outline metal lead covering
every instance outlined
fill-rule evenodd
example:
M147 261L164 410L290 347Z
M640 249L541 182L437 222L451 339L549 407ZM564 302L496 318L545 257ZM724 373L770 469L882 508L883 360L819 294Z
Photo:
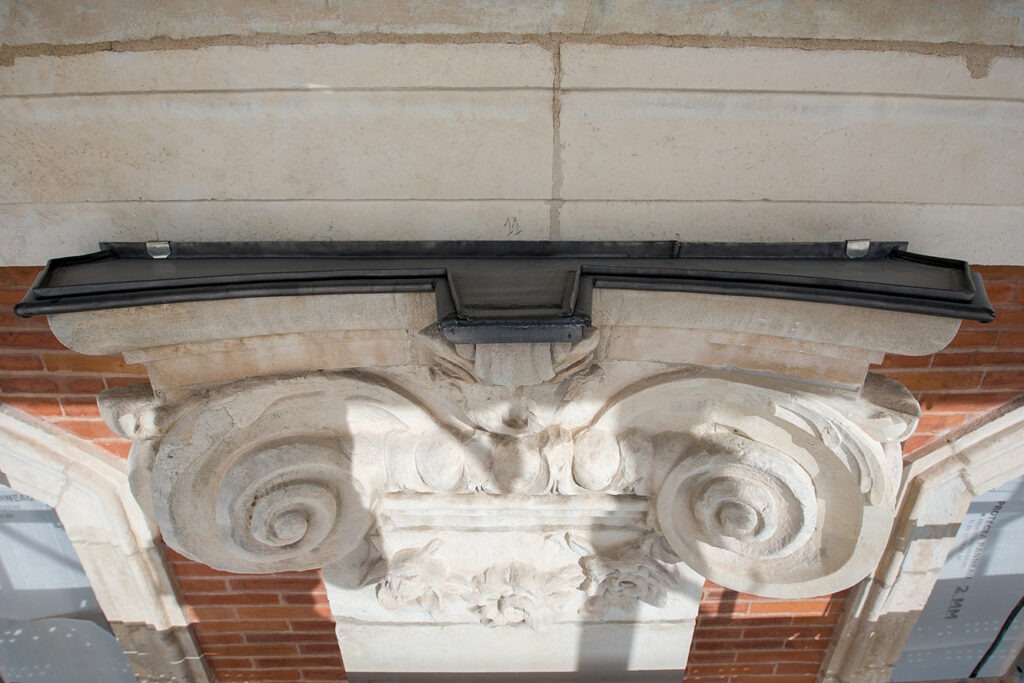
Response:
M603 288L690 292L777 298L867 307L988 322L995 318L980 278L965 262L908 253L904 242L857 242L776 244L640 242L372 242L162 243L154 254L154 243L104 243L98 253L52 260L15 311L25 317L69 312L193 301L270 296L435 291L439 326L446 339L455 343L508 342L560 342L578 340L590 322L590 289Z

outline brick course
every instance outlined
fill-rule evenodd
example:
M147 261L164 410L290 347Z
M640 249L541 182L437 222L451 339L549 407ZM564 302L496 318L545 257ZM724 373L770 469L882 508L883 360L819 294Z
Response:
M202 648L207 655L219 681L276 681L343 680L344 670L323 583L319 571L251 575L220 572L186 558L170 549L165 549L179 584L179 591Z
M920 448L1024 394L1024 267L982 266L976 268L984 278L987 292L997 313L996 322L986 324L965 321L956 337L946 349L927 357L887 356L884 363L873 369L903 383L912 391L922 406L922 420L916 432L904 445L904 454L911 459Z

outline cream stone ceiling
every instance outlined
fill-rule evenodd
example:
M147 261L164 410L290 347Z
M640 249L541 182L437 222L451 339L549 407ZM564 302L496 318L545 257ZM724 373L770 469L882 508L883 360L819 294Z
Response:
M1024 264L1024 6L1015 2L902 3L897 14L889 3L516 3L314 3L249 5L173 3L126 13L112 0L76 4L8 2L0 7L0 265L38 265L55 256L90 251L102 240L507 239L673 239L693 241L909 240L912 250L988 264Z

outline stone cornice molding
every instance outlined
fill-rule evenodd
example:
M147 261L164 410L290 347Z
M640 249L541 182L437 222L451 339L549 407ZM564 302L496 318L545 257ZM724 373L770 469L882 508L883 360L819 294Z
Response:
M157 543L158 533L130 495L125 462L90 444L52 428L11 407L0 405L0 468L13 488L55 508L77 553L103 612L122 644L135 673L141 681L179 680L200 683L213 680L192 634Z
M973 426L934 445L906 468L898 512L890 539L875 571L863 581L848 601L847 613L839 626L823 670L823 680L829 683L883 683L891 680L893 670L942 569L962 520L973 497L1024 474L1024 403L1019 400L981 424Z

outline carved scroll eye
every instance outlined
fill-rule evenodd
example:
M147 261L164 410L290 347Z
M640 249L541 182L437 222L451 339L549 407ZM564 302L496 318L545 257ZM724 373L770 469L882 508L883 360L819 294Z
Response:
M174 477L163 482L170 490L158 498L157 514L171 523L161 524L170 545L219 569L231 571L267 572L318 567L350 552L361 541L372 521L364 506L359 484L350 477L344 456L337 442L300 437L287 442L257 445L227 457L216 449L199 453L185 453L183 448L169 449L157 456L157 467L165 467L170 461L188 459Z
M309 569L332 563L358 548L373 523L368 491L375 480L384 480L383 433L429 434L430 418L417 406L379 385L347 377L319 377L233 384L202 398L199 410L184 405L151 461L152 474L143 482L152 493L153 513L170 547L220 570L251 573ZM443 483L462 477L460 468L445 461L429 473ZM352 473L358 469L366 484Z
M700 441L702 452L685 457L669 476L662 489L667 495L662 499L667 515L660 517L663 527L671 528L678 536L752 560L768 560L792 554L805 544L815 530L817 522L815 487L808 473L784 453L739 437L722 435L713 441Z
M892 516L892 505L872 506L861 492L858 477L823 441L805 449L790 442L786 449L725 431L692 438L684 455L663 482L656 501L657 519L666 540L683 561L712 581L736 590L777 597L807 597L835 592L856 582L873 567L879 546L885 542Z
M263 446L241 455L227 471L218 490L217 510L218 522L226 545L235 547L237 554L257 558L282 560L287 557L321 554L317 547L338 536L337 526L346 507L352 508L352 502L344 499L356 495L337 473L338 449L328 442L298 440L285 443Z

